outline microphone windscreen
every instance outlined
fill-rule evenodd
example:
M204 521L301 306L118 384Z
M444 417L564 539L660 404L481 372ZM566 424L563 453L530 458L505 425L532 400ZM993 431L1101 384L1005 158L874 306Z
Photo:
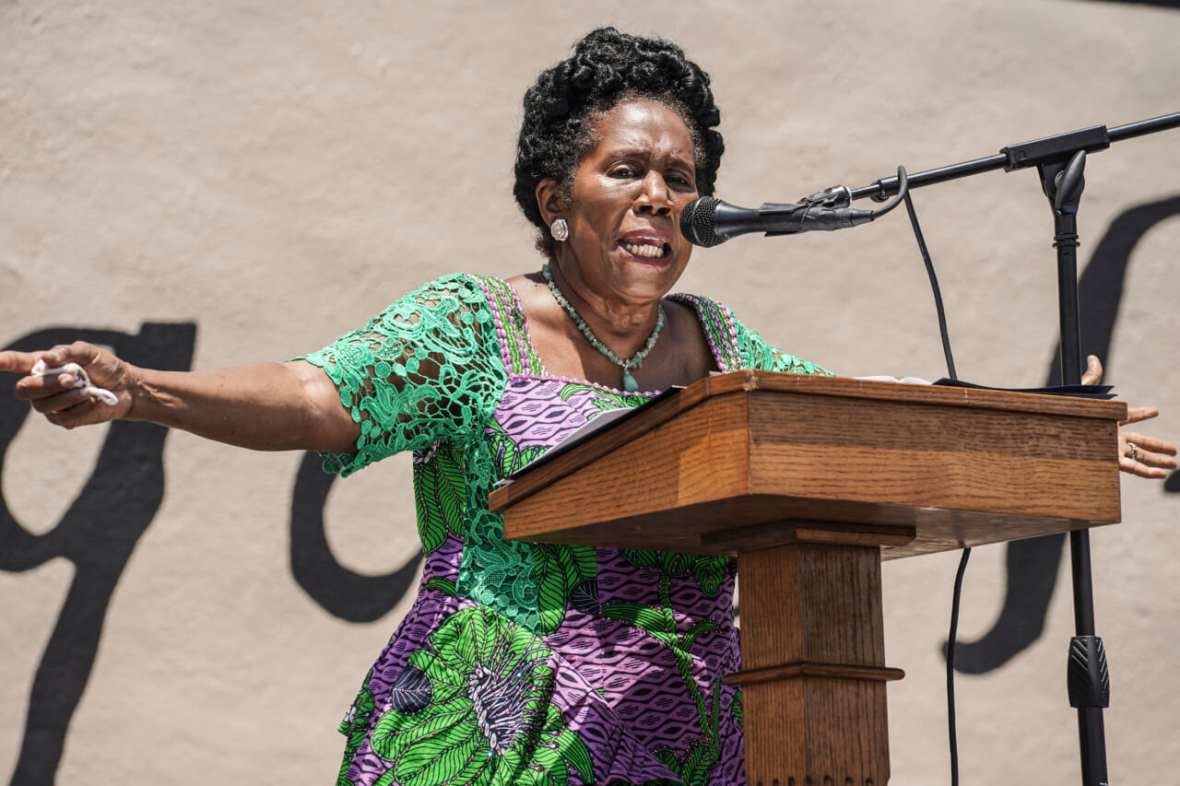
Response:
M683 211L680 218L680 228L685 237L693 244L706 247L715 246L729 238L723 237L718 237L715 232L715 219L716 207L720 200L710 196L705 196L693 201Z

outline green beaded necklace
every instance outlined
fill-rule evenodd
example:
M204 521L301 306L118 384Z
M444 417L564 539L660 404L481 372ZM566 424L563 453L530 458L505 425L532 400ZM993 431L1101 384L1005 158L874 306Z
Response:
M661 303L657 305L657 318L656 323L644 346L626 361L622 360L608 347L595 336L589 327L561 292L553 279L548 262L542 267L542 273L556 301L563 307L593 348L603 354L613 363L620 366L623 371L623 390L630 392L638 391L640 386L630 370L639 368L656 343L659 335L665 323L665 313Z

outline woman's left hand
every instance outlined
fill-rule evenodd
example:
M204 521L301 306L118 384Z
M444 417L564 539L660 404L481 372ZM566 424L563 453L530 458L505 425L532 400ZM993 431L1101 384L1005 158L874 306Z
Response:
M1120 428L1118 435L1119 465L1121 471L1146 478L1161 479L1168 477L1169 471L1177 468L1177 447L1166 441L1138 433L1125 431ZM1159 413L1156 407L1148 406L1128 407L1128 417L1120 422L1120 427L1156 417ZM1081 380L1083 384L1100 384L1104 372L1098 357L1091 355L1088 359L1088 367Z

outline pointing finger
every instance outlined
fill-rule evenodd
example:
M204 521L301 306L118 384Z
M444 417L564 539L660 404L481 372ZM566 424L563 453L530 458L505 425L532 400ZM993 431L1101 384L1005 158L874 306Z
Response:
M0 351L0 372L14 372L24 374L28 374L32 369L38 358L38 353L23 352L8 350L10 351Z

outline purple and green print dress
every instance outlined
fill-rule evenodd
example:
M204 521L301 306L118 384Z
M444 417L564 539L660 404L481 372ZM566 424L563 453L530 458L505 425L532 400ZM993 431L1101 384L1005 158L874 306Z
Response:
M531 344L519 302L510 286L496 278L457 274L438 279L403 297L366 325L304 359L326 371L361 430L355 453L326 456L325 468L345 476L398 451L413 450L414 500L426 564L415 602L370 671L339 729L348 738L337 786L664 784L735 786L744 783L741 694L721 679L739 668L738 635L733 623L734 561L721 556L506 542L501 517L487 509L487 493L500 480L540 455L603 411L642 405L659 391L630 393L547 374ZM747 368L822 374L822 369L773 349L722 306L703 297L671 296L696 312L719 371Z

